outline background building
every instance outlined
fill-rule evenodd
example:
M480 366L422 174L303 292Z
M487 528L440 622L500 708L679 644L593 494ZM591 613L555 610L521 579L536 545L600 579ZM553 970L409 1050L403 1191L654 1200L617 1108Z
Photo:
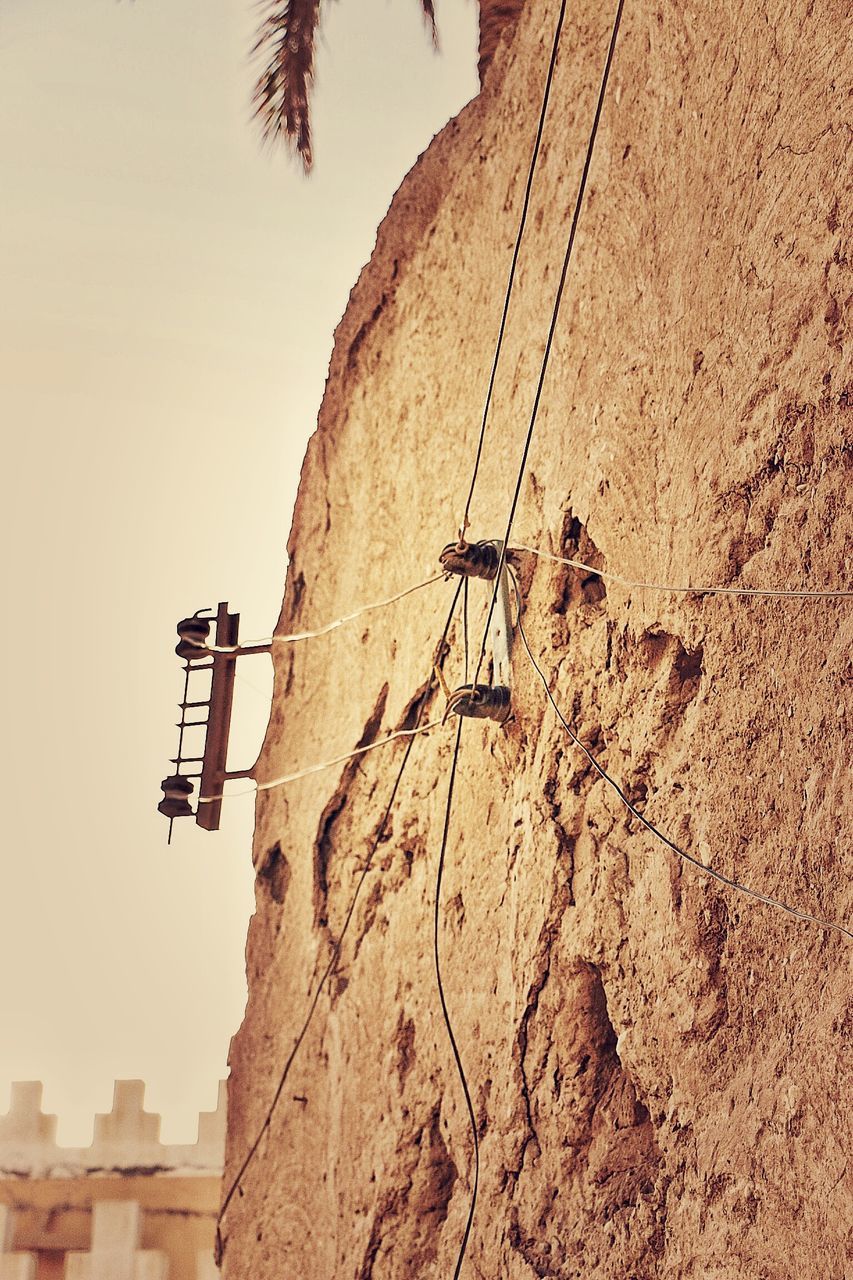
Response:
M0 1280L210 1280L218 1274L212 1256L225 1136L225 1090L222 1084L216 1112L200 1114L197 1142L183 1146L159 1142L160 1116L145 1112L142 1081L117 1081L111 1113L95 1116L93 1142L88 1148L63 1148L56 1144L56 1116L42 1114L40 1082L13 1084L10 1111L0 1118Z

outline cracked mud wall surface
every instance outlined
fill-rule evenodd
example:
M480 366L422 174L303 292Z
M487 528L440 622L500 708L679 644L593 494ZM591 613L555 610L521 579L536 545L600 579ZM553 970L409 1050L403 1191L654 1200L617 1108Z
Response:
M513 720L506 729L470 721L463 732L440 915L446 993L475 1108L481 1147L480 1195L463 1276L603 1280L795 1280L851 1276L850 941L741 897L684 865L629 815L560 729L519 643L513 651ZM513 539L641 581L751 585L850 585L851 368L844 348L849 300L849 19L841 3L628 5ZM746 599L633 590L520 554L525 627L557 700L577 732L655 824L694 855L761 891L849 926L850 603ZM557 5L527 0L513 40L500 47L482 93L433 143L400 188L340 325L320 420L303 468L280 631L313 627L427 577L462 516ZM451 726L418 739L340 955L262 1142L223 1223L225 1277L379 1280L451 1277L468 1209L472 1160L467 1114L440 1013L431 953L435 879L453 736ZM404 748L398 744L259 797L254 848L258 900L248 939L249 1007L232 1047L226 1187L258 1133L374 837ZM506 521L609 32L610 11L586 1L570 7L472 514L472 538L500 536ZM256 773L260 781L341 753L411 722L413 700L424 690L454 585L442 582L314 642L277 649L274 707ZM463 681L462 627L454 627L445 668L451 687ZM471 584L471 635L480 640L487 592Z

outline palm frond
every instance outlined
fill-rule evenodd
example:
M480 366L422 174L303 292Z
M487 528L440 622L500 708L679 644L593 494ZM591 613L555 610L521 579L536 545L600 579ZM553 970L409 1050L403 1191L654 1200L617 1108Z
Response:
M256 83L252 101L255 115L259 119L265 141L285 143L301 161L306 173L310 171L313 161L311 130L310 100L314 77L314 52L321 0L262 0L263 16L251 54L263 60L263 68ZM437 43L437 38L434 0L420 0L433 43Z
M253 96L253 106L266 141L284 141L301 160L307 173L313 162L310 121L310 95L314 74L314 48L321 0L271 0L268 13L261 23L251 54L265 58L264 67L257 81Z
M435 12L434 0L422 0L422 4L424 15L428 25L433 43L437 45L437 30Z

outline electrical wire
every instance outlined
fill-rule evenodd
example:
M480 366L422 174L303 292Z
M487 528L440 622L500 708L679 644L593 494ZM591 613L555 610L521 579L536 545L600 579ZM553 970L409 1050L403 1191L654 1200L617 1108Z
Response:
M308 1013L286 1062L263 1124L224 1199L217 1218L217 1260L222 1257L221 1223L270 1123L293 1062L304 1039L326 982L334 969L360 893L383 834L413 748L415 735L437 726L432 724L398 732L381 741L331 761L257 786L257 790L271 789L351 758L403 736L410 737L376 835L356 886L339 936L308 1009ZM606 62L547 339L533 406L502 547L500 562L473 683L477 682L485 653L486 643L508 541L517 508L554 337L622 15L624 0L618 0ZM441 1007L468 1110L474 1146L474 1173L471 1202L453 1279L458 1280L473 1223L479 1179L479 1146L474 1108L449 1015L441 974L439 941L440 899L463 724L460 716L451 765L437 875L434 917L434 957ZM556 704L545 677L531 651L521 620L521 603L517 580L512 574L519 612L518 627L526 652L564 729L604 780L614 789L628 809L649 831L682 858L719 881L796 917L853 938L851 930L801 911L732 880L683 851L659 831L637 809L574 733ZM513 255L472 476L459 536L464 537L482 453L485 432L541 139L565 9L562 1L517 238ZM367 605L318 630L272 637L269 643L292 643L321 636L375 608L384 607L446 576L442 573L376 604ZM746 595L849 595L853 593L775 592L729 588L673 588L650 584L635 584L574 561L574 565L634 587L646 586L664 590ZM461 582L455 593L439 647L439 660L459 595ZM433 684L430 677L418 715L419 720ZM466 677L467 673L467 583L465 579ZM209 649L213 652L237 652L240 646Z
M226 799L243 797L278 788L353 759L405 737L412 737L442 726L443 720L437 720L425 725L410 729L397 730L386 737L329 760L302 769L265 782L256 782L254 787L244 791L224 793L213 796L199 796L198 804L212 803Z
M338 939L308 1007L307 1014L285 1063L276 1089L262 1125L248 1151L222 1202L217 1216L216 1235L216 1258L218 1266L223 1256L224 1246L221 1230L224 1217L235 1194L272 1122L272 1118L294 1061L307 1033L326 982L336 967L363 885L372 866L377 849L383 836L414 745L414 736L410 736L381 819L360 875L357 880ZM441 664L445 644L461 590L461 581L456 587L436 652L436 663ZM418 711L415 726L416 730L432 691L435 677L431 671Z
M604 768L596 757L576 735L560 709L552 693L547 679L532 652L522 621L522 612L520 591L516 575L510 570L515 592L518 612L517 626L528 657L540 679L553 709L571 741L583 754L598 774L615 792L628 810L647 830L684 861L721 883L767 905L782 911L802 921L817 925L823 929L835 931L853 939L853 931L842 925L816 916L763 893L729 877L680 848L643 815L629 799L620 785Z
M487 639L500 585L502 567L505 562L506 547L515 514L534 430L564 287L571 256L605 93L620 23L624 0L619 0L617 9L568 241L548 334L533 407L500 556L495 582L473 681L476 686L484 658ZM440 971L439 930L440 891L445 859L463 720L460 716L449 779L436 888L434 930L434 955L437 980L443 1015L466 1102L473 1137L474 1155L474 1174L470 1206L452 1280L458 1280L463 1263L475 1213L479 1176L479 1145L474 1110L461 1059L448 1012ZM470 502L479 463L485 429L484 415L469 497ZM501 331L501 337L509 303L507 295ZM489 394L493 383L499 349L492 372ZM459 540L464 537L465 525L464 520ZM556 40L551 70L556 57Z
M628 589L646 589L675 594L721 594L737 596L796 598L814 599L853 598L853 590L835 589L781 589L736 587L717 585L682 586L652 582L634 581L613 572L594 567L578 560L560 556L521 544L509 548L510 552L519 551L594 574L605 580L614 582Z
M450 1019L441 973L439 941L440 929L440 909L441 889L449 831L453 794L459 756L463 719L459 716L449 778L437 874L434 905L434 927L433 936L435 969L442 1014L462 1087L470 1123L473 1145L474 1169L470 1205L452 1280L458 1280L466 1251L475 1213L479 1179L479 1144L475 1113L459 1050Z
M290 644L323 636L369 612L384 608L410 595L447 577L446 573L438 573L385 599L367 604L317 629L294 633L274 635L263 639L231 646L218 646L200 642L187 641L194 646L208 653L239 653L244 649L269 644Z
M470 1121L474 1158L474 1172L469 1210L454 1272L454 1280L458 1279L471 1231L476 1205L479 1180L479 1142L475 1114L468 1084L450 1017L441 973L440 950L439 943L441 890L448 838L453 794L459 756L463 718L459 716L458 724L450 771L435 889L433 943L436 978L443 1018L463 1091ZM464 677L467 684L469 668L468 579L464 578L463 607Z
M591 127L564 258L553 307L529 423L518 471L517 479L500 553L496 576L473 683L477 683L485 655L487 640L500 586L502 568L506 559L506 549L515 516L534 432L558 319L562 297L572 256L577 229L592 161L610 73L621 23L624 0L618 0L606 59L601 79L595 113Z
M463 517L459 531L459 537L462 542L469 523L470 509L481 459L488 417L507 321L522 238L526 224L533 182L539 154L566 9L566 0L562 0L557 21L549 66L546 78L538 126L528 172L522 210L508 277L499 329L483 413L475 460Z
M467 684L469 676L469 654L470 650L469 637L469 580L466 576L463 580L463 634L464 656L464 683Z

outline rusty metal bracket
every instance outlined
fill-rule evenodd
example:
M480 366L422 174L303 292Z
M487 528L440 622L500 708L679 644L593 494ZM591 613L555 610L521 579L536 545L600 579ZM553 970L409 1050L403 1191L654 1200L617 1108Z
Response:
M178 623L179 643L175 651L184 661L185 680L183 696L179 704L180 712L178 753L171 761L177 770L160 784L164 796L157 808L170 819L169 840L174 818L194 816L198 825L210 831L219 829L223 786L226 780L251 777L252 770L228 770L227 763L236 663L238 657L270 651L270 644L239 646L239 614L231 613L226 602L220 602L214 615L202 616L213 611L202 610ZM183 754L184 733L189 730L204 730L203 755L187 756ZM208 697L189 698L190 681L200 672L211 672ZM193 808L189 802L195 788L190 779L200 779L198 795L211 798ZM207 714L200 720L186 719L190 709ZM187 772L186 765L201 766L199 771ZM209 638L213 626L214 640Z

